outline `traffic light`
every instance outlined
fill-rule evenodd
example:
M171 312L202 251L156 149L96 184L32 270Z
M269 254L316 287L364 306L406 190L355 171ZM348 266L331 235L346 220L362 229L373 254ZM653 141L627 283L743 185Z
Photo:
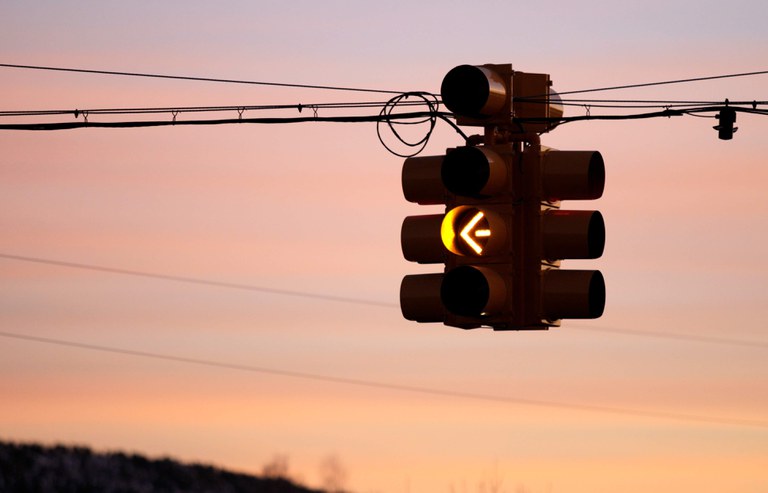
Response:
M511 64L487 64L482 66L462 65L454 68L445 76L441 85L441 96L446 107L454 113L458 125L483 126L488 130L512 127L513 132L544 133L555 127L557 119L563 116L563 108L559 95L551 89L551 82L548 74L513 72Z
M733 134L739 129L733 126L736 120L736 111L733 109L726 106L721 110L717 116L719 123L718 125L713 127L716 130L718 130L718 137L722 140L730 140L733 138Z
M558 324L561 318L597 318L602 314L605 300L605 285L599 271L560 269L560 259L601 257L605 239L604 219L598 211L561 211L560 200L592 200L602 196L605 173L602 156L597 151L559 151L541 147L537 134L553 128L549 115L559 115L550 86L548 75L513 72L510 65L462 66L453 69L442 81L443 102L456 114L458 124L485 127L482 145L449 148L443 156L409 157L403 165L402 182L406 200L424 205L445 204L445 213L405 217L401 232L401 244L405 259L423 264L443 264L443 273L406 275L401 284L401 308L404 318L419 322L438 322L466 329L489 325L497 330L545 329ZM512 111L533 123L513 121ZM512 95L528 95L519 102Z

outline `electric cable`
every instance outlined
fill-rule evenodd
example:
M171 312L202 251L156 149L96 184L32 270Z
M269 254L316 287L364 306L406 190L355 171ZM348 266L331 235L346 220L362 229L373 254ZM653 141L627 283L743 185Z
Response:
M244 80L204 77L198 77L123 71L116 71L31 65L13 64L0 64L0 67L9 68L67 72L104 75L113 75L181 80L230 83L300 88L397 94L393 99L402 98L404 94L412 95L419 94L431 94L422 92L409 92L351 87ZM757 71L658 81L566 91L560 92L559 96L654 86L697 82L730 78L744 77L768 74L768 70ZM604 108L641 108L648 107L645 103L628 100L623 101L620 105L615 100L611 104L598 100L566 100L561 103L565 105L587 105ZM688 102L672 102L652 102L653 107L687 106ZM46 125L37 125L29 127L2 126L0 129L62 129L71 127L51 128L45 128ZM543 103L547 102L547 94L523 98L528 102L534 102L539 98ZM731 103L735 104L753 104L754 109L758 101ZM382 111L382 116L388 113L389 102ZM703 105L713 105L718 104L713 102L702 102ZM437 117L448 121L448 114ZM417 142L415 146L411 146L404 142L408 147L418 147L422 142ZM439 104L440 100L435 97L435 103ZM395 129L390 125L390 129L396 134ZM571 119L562 122L579 121ZM5 114L0 116L10 116L10 112ZM26 111L27 116L34 113ZM214 121L209 124L215 124L220 122ZM17 114L24 114L25 112L17 112ZM403 140L397 135L398 140ZM764 100L759 104L765 104Z
M559 96L574 94L578 94L616 90L647 87L655 86L697 82L712 80L730 78L744 77L768 74L768 70L709 76L661 81L641 83L613 86L558 92ZM537 97L542 97L547 95L541 95Z
M395 114L377 115L317 116L287 117L245 118L206 119L202 120L179 120L175 119L169 120L119 121L82 121L47 123L0 124L0 130L20 130L43 131L65 130L81 128L138 128L170 126L224 125L229 124L282 124L315 122L336 123L375 123L385 121L431 118L437 118L435 114L428 112L412 112Z
M215 125L241 123L264 124L315 122L345 122L350 123L375 122L378 140L392 154L405 158L417 155L424 150L434 130L437 119L445 120L468 143L468 136L451 120L454 115L437 111L442 100L435 95L425 92L405 92L358 88L197 77L42 66L7 64L0 64L0 67L142 77L268 85L321 89L348 90L398 94L385 103L325 103L322 108L345 109L381 106L379 116L317 116L317 110L322 105L281 105L157 108L78 110L21 110L0 112L0 116L34 116L72 114L76 117L83 114L83 121L67 122L0 124L0 130L26 130L39 131L62 130L88 127L97 128L129 128L183 125ZM719 102L565 99L560 102L566 106L583 106L588 111L586 115L556 118L513 118L512 123L521 126L525 123L546 123L562 124L590 120L627 120L688 115L700 116L696 113L722 111L723 107ZM768 74L768 70L604 87L562 92L560 96L574 94L634 88ZM88 122L88 114L141 114L167 112L172 113L172 120ZM243 118L244 111L252 110L297 108L300 113L303 107L314 108L314 117ZM229 111L238 110L238 118L177 120L179 113ZM397 125L416 125L428 122L429 127L422 138L414 142L406 140L397 129ZM757 109L758 104L765 105L765 101L738 102L730 103L726 99L725 106L735 111L768 116L768 111ZM606 109L638 109L663 108L663 110L649 113L591 115L591 107ZM390 131L401 144L413 150L409 153L397 152L386 143L381 132L381 122L385 122ZM393 113L399 105L425 104L428 111L417 113ZM545 95L522 98L529 102L550 103ZM405 101L413 95L421 101ZM752 109L741 107L750 104Z
M0 258L4 259L85 270L153 279L239 290L259 292L270 294L290 296L353 304L391 308L399 306L389 303L351 297L328 295L310 292L293 290L287 290L254 285L213 280L135 270L97 265L63 261L27 256L0 253Z
M51 259L5 253L0 253L0 259L17 261L122 275L216 287L258 292L277 295L300 297L328 301L377 307L390 309L399 308L399 304L351 297L329 295L306 291L279 289L255 285L212 280L199 278L158 273ZM587 326L576 324L569 324L569 328L586 331L593 331L643 337L662 338L686 342L702 343L748 347L762 349L768 349L768 343L763 342L688 334L680 334L594 326Z
M286 87L379 93L402 94L402 91L335 86L258 81L202 77L156 74L139 72L117 71L60 67L0 63L0 67L7 68L66 72L102 75L111 75L197 81L258 85ZM566 91L557 93L561 96L565 95L607 91L696 82L721 79L753 76L768 74L768 70L756 71L678 79L593 88ZM548 95L540 95L536 97L545 97Z
M675 116L695 116L699 113L709 112L713 113L722 111L725 107L737 112L768 116L768 110L747 108L729 105L727 106L721 104L721 106L717 106L679 109L673 108L665 108L664 110L651 112L630 114L601 114L597 115L589 114L569 117L551 118L515 118L512 120L522 123L542 123L546 122L560 125L573 122L593 120L616 121L636 120L658 118L667 118Z
M29 335L5 331L0 331L0 337L59 346L130 356L254 373L339 384L452 398L570 410L649 418L722 425L742 426L768 429L768 421L738 418L731 418L652 410L646 410L535 399L443 389L323 374L241 364L116 347L55 338Z
M196 106L115 108L67 109L21 110L0 110L0 117L43 116L66 115L72 115L76 117L83 115L135 115L165 113L234 112L273 110L294 110L300 113L305 109L311 110L328 109L355 109L378 108L385 106L387 102L373 101L357 102L312 103L284 104ZM406 101L401 104L407 106L421 105L423 103Z
M391 105L391 101L377 101L292 104L233 105L201 106L110 108L11 110L0 110L0 117L54 116L59 115L72 115L76 117L87 115L134 115L171 113L226 112L236 112L274 110L298 110L300 114L305 109L317 110L322 109L351 109L384 108ZM642 100L632 99L614 100L602 99L569 99L560 101L566 106L582 107L587 106L608 109L647 108L692 108L706 106L723 106L723 101ZM754 110L759 105L764 106L768 105L768 101L733 101L728 104L734 106L752 106ZM425 106L425 101L409 101L402 99L397 102L397 106ZM432 103L435 107L442 103L436 95L428 93L417 93L434 99ZM524 98L527 103L550 104L546 99L535 100ZM448 115L439 112L434 116Z
M0 124L0 130L46 131L65 130L81 128L141 128L167 126L185 126L243 124L282 124L316 122L357 123L377 123L377 136L384 147L392 154L406 158L420 153L426 146L434 129L437 118L447 122L468 143L469 138L451 119L456 117L452 114L437 111L436 104L428 100L424 94L420 93L429 111L401 113L394 113L393 110L406 95L399 95L386 104L378 115L317 116L316 111L314 116L284 117L243 118L241 110L238 118L183 120L177 120L178 111L172 111L173 118L169 120L113 121L88 121L85 114L83 121L65 122ZM726 108L735 111L764 116L768 115L768 110L753 108L726 105L724 106L710 106L679 109L668 107L660 111L630 114L607 114L593 115L588 111L586 115L554 118L512 118L511 122L522 127L524 123L551 123L559 125L580 121L609 120L631 120L690 115L694 116L698 113L722 111ZM422 139L412 142L405 140L395 127L395 123L402 124L407 120L418 120L407 124L429 123L429 128ZM385 121L394 135L404 145L414 148L413 152L408 154L400 153L391 148L382 138L380 126Z
M627 329L612 327L609 328L596 326L581 325L577 324L569 324L569 329L617 334L623 334L631 336L636 336L660 338L681 341L723 345L729 345L756 348L768 349L768 342L750 341L728 338L690 334L679 334L654 331Z
M317 122L352 123L376 123L377 136L381 144L391 153L400 157L410 157L423 151L432 135L438 119L448 122L467 141L467 136L449 120L452 114L439 112L437 98L429 93L405 93L394 97L382 105L381 113L374 115L318 116L317 111L320 106L284 105L269 106L189 107L180 109L160 108L118 109L106 109L96 110L97 114L122 114L171 113L173 119L167 120L93 121L88 120L90 110L46 110L36 113L32 111L12 111L0 116L29 116L33 114L63 114L72 113L76 118L82 114L83 119L77 121L38 123L0 123L0 130L51 131L84 128L140 128L170 126L186 126L240 124L280 124ZM243 118L244 111L251 109L296 109L300 112L305 107L312 108L314 112L313 116L282 117ZM230 111L234 109L238 111L238 118L183 120L176 117L183 112L218 111ZM395 125L414 125L428 123L429 127L422 138L415 142L408 141L398 131ZM397 140L406 146L414 149L413 153L403 154L393 149L384 141L381 130L381 122L385 122ZM335 104L331 103L323 106L327 108L358 108L376 106L378 103L347 103ZM399 113L393 112L400 105L412 106L417 105L426 105L428 111ZM414 95L419 101L404 101Z
M171 113L174 117L169 120L121 121L76 121L65 122L0 124L0 130L23 130L44 131L83 128L128 128L185 125L214 125L243 123L260 124L284 124L310 122L375 123L386 122L398 139L407 146L419 148L416 153L423 149L433 130L435 121L439 119L447 122L466 140L467 136L451 120L455 116L451 113L437 111L438 100L431 102L426 99L428 93L406 93L410 95L419 94L423 102L408 102L402 101L406 94L402 94L383 104L379 115L309 116L287 117L243 118L242 112L249 109L300 109L318 106L286 105L204 107L117 109L92 110L97 114L124 114ZM752 108L731 103L697 107L676 107L670 104L651 107L664 107L662 111L626 114L592 114L555 118L515 118L512 123L538 123L545 122L561 124L587 120L628 120L689 115L705 112L717 112L726 107L735 111L764 116L768 114L768 109L757 109L757 104L766 104L764 100L747 102ZM430 127L424 138L416 142L409 142L403 139L394 127L395 121L399 124L415 124L429 122ZM209 111L226 111L237 110L240 114L238 118L194 120L180 120L175 118L179 113ZM88 116L90 110L41 110L37 113L33 110L6 111L2 116L29 116L37 114L69 114ZM379 103L326 103L325 108L358 108L379 106ZM396 113L392 110L403 103L410 106L427 104L428 111ZM579 106L593 106L580 102ZM419 120L414 122L406 122L406 120ZM604 106L608 108L617 106Z
M392 154L402 158L406 158L414 156L423 151L429 140L436 125L439 106L438 98L434 94L419 92L412 92L410 93L404 93L393 97L383 106L379 115L382 119L377 122L376 129L378 138L383 147ZM427 106L428 117L414 122L405 122L395 121L392 119L393 111L400 105L405 104L408 97L414 97L419 99L421 103ZM397 130L396 125L407 125L422 124L429 123L429 128L423 138L415 142L407 141ZM413 149L413 152L409 154L404 154L397 152L387 145L382 136L380 127L382 120L386 122L388 127L397 140L404 145Z
M690 101L658 100L631 100L579 99L564 99L558 102L563 106L572 107L610 109L651 109L655 108L664 109L672 108L677 109L702 109L705 107L720 107L724 105L724 101ZM738 101L728 102L729 106L751 106L755 108L759 105L763 106L768 105L768 101L754 101ZM545 100L530 100L523 98L528 103L550 104Z
M398 94L403 91L348 87L308 84L287 83L275 82L231 79L204 77L171 75L135 72L86 69L61 67L42 66L0 63L0 67L9 68L65 72L74 73L152 78L178 80L224 83L267 86L343 91L378 93L393 94Z

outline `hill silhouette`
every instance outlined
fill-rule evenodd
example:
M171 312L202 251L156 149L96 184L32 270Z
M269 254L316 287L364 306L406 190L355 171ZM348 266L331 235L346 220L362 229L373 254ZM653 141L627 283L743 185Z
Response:
M196 464L183 464L169 458L149 459L141 455L116 452L98 453L86 447L72 446L46 446L0 442L0 492L19 493L224 493L318 493L319 491L300 486L285 478L277 477L260 477L226 471L212 466Z

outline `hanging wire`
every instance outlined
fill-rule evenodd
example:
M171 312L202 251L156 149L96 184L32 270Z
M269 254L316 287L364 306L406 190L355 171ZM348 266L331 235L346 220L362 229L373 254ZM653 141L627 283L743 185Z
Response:
M61 67L42 66L0 63L0 67L22 69L49 71L103 75L136 77L207 82L238 84L282 87L341 91L364 92L373 93L396 94L401 91L366 88L309 84L287 83L266 81L243 80L206 77L187 76L134 72L101 70Z
M393 155L405 158L417 155L425 149L439 118L447 123L469 144L469 139L454 121L455 117L452 113L439 111L441 100L437 95L427 92L408 92L399 94L385 102L376 101L296 104L216 106L76 109L72 110L53 109L47 110L12 110L0 111L0 117L27 117L73 115L77 121L0 124L0 130L61 130L87 127L92 128L116 128L149 127L173 125L214 125L238 123L263 124L279 124L309 122L339 122L354 123L375 122L378 140ZM678 116L691 116L706 117L700 113L717 113L723 109L723 102L693 101L592 100L567 100L563 103L588 109L585 115L555 118L513 118L511 124L521 126L526 123L550 123L559 124L590 120L628 120ZM298 110L300 114L303 108L313 109L312 116L285 117L244 118L244 111L285 110ZM93 121L88 118L97 115L143 115L147 114L171 114L169 119L142 121ZM764 116L768 115L768 109L764 109L768 101L746 101L730 102L728 107L734 111ZM327 109L332 111L368 109L381 108L379 115L364 115L318 116L317 109ZM421 125L428 124L427 132L419 140L412 141L405 138L399 125ZM593 108L633 108L646 109L659 108L659 111L623 114L594 114ZM184 120L180 115L203 112L230 112L234 118ZM382 131L382 122L386 125L397 140L412 151L407 153L398 152L385 142ZM425 111L397 112L403 108L414 109L426 106ZM539 100L525 98L527 102L538 102ZM638 105L627 105L623 103L641 103Z
M0 130L60 130L87 127L98 128L124 128L175 125L212 125L236 123L248 123L267 124L313 122L375 122L378 137L383 146L391 153L400 157L410 157L422 152L426 146L439 119L446 121L465 141L468 136L451 120L452 114L439 112L440 100L435 94L425 92L410 92L399 94L385 102L376 101L298 104L218 106L113 108L80 109L16 110L0 111L0 117L26 117L72 115L77 119L83 115L84 121L66 122L0 124ZM171 120L143 121L127 121L87 122L86 115L139 115L171 113ZM285 110L298 110L300 114L304 108L313 109L312 115L304 117L243 118L244 111ZM332 110L381 108L378 115L337 116L319 117L317 111L322 108ZM184 120L176 118L182 114L201 113L206 112L237 112L237 118L197 120ZM405 139L398 125L419 125L428 124L428 129L423 137L415 141ZM384 141L381 128L384 122L397 140L414 151L407 154L397 152ZM427 111L397 112L403 108L425 107Z
M231 112L278 110L297 110L301 113L302 109L311 107L331 109L335 110L342 109L356 109L379 108L388 103L384 101L362 101L358 102L313 103L258 105L228 105L194 106L156 107L110 108L71 109L21 110L6 110L0 111L0 117L52 116L61 115L72 115L76 118L84 111L88 111L92 115L136 115L169 113L175 111L182 113ZM404 101L403 106L420 106L424 103L414 101L410 102Z
M408 92L396 96L390 99L382 108L379 114L380 118L376 126L377 136L382 145L391 153L399 157L406 158L414 156L423 151L429 140L436 125L439 111L439 101L436 95L425 92ZM396 121L392 119L394 111L410 97L414 97L418 99L418 103L427 106L427 110L428 116L422 119L413 121ZM397 125L419 125L419 124L429 123L429 129L423 137L415 142L409 141L403 137L397 129ZM414 149L413 153L407 154L399 153L393 149L384 141L381 131L381 126L382 122L386 122L387 126L398 141L407 147Z

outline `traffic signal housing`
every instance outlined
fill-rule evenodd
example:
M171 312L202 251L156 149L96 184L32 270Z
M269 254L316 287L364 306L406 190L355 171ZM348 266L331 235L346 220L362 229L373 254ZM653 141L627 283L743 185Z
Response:
M560 269L560 260L601 257L605 242L605 225L599 211L574 211L560 209L561 200L593 200L603 195L605 172L602 156L596 151L560 151L540 146L537 134L553 127L542 115L559 110L542 109L541 94L546 94L545 102L550 101L549 75L513 72L510 65L489 65L480 67L460 66L448 73L443 83L443 102L456 113L459 124L485 127L483 144L449 148L443 156L410 157L404 162L402 176L403 193L408 201L424 205L445 205L444 213L405 217L401 231L401 245L405 259L424 264L443 264L442 272L404 276L399 297L404 318L419 322L438 322L465 329L488 326L498 330L545 329L559 324L562 318L596 318L602 315L605 303L605 284L600 271ZM519 130L510 113L518 109L534 124ZM523 86L531 97L516 104L512 91Z
M557 120L563 116L562 102L558 94L553 90L549 74L525 73L513 70L511 64L486 64L481 66L461 65L454 68L446 74L441 85L441 98L446 107L454 113L458 125L479 126L488 128L510 126L516 121L514 132L544 133L552 129L557 125Z
M736 112L733 108L725 107L718 113L717 118L720 123L712 128L718 131L718 138L722 140L730 140L733 138L733 134L739 129L733 125L736 123Z

